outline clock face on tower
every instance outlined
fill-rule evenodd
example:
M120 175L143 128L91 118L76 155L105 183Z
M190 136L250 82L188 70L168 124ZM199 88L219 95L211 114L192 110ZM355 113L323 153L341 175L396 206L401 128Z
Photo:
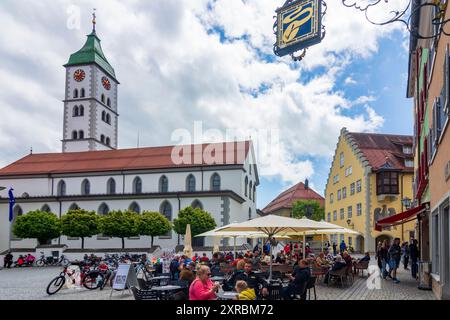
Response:
M107 90L110 90L111 89L111 85L110 80L106 77L104 77L101 79L103 87Z
M74 76L73 76L75 81L80 82L82 82L85 78L86 75L85 74L84 70L80 69L79 69L75 71Z

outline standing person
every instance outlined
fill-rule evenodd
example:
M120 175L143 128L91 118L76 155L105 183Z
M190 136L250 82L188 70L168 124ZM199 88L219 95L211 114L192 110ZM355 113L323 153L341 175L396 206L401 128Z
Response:
M382 268L382 261L380 253L381 253L382 246L382 242L380 241L379 240L377 247L376 254L376 258L378 266L381 272Z
M344 240L342 240L340 244L340 254L342 255L347 249L347 248L346 244Z
M333 255L336 256L337 254L337 245L334 241L333 243L333 247L332 245L333 249Z
M395 238L394 242L391 247L390 247L388 252L389 264L389 276L393 278L394 283L398 283L400 282L397 278L397 270L399 266L401 258L400 238Z
M417 262L418 262L419 255L418 242L416 239L411 239L411 243L409 246L409 250L411 261L411 274L414 279L417 279L418 266Z
M380 257L382 265L381 272L383 279L387 279L386 278L389 274L387 271L387 266L389 261L388 256L388 254L389 244L387 240L384 240L382 246L380 250Z
M192 283L189 289L189 300L215 300L217 296L216 295L219 289L219 285L212 282L210 278L211 275L209 266L202 265L199 269L197 273L197 277L195 279Z
M169 270L171 274L171 280L178 280L179 276L180 268L180 258L179 256L175 256L173 260L171 262L169 266Z
M8 268L10 269L13 262L13 254L12 256L11 251L10 251L5 255L4 260L4 268Z
M406 270L410 270L408 269L409 257L410 253L409 252L409 246L407 242L404 242L402 246L402 252L404 268Z

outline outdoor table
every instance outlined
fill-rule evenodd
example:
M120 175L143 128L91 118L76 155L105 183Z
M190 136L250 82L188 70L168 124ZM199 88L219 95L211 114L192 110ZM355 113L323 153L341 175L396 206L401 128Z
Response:
M163 286L153 287L152 286L151 291L156 291L158 294L160 300L162 300L163 297L168 295L171 292L178 291L182 289L182 287L181 286L173 285L165 285L167 286Z
M218 292L217 295L218 300L232 300L239 295L239 293L232 291L226 291L222 292Z
M223 282L225 281L225 277L219 276L213 276L215 277L211 277L210 280L214 282Z
M170 280L170 276L158 276L156 277L152 277L147 280L150 282L157 281L158 285L159 287L160 285L162 280L168 280L166 281Z

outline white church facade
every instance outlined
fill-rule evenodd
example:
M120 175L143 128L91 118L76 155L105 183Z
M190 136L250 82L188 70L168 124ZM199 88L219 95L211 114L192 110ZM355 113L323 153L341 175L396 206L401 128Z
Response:
M71 56L66 66L66 90L64 104L64 116L62 153L31 154L0 170L0 185L7 188L0 192L0 220L6 222L0 224L0 252L7 250L10 244L13 249L34 249L38 241L29 239L18 239L10 234L8 223L8 188L13 187L15 196L14 219L30 211L41 210L52 212L61 218L69 209L79 208L94 211L102 215L114 210L158 211L172 221L177 217L179 211L189 206L199 207L211 213L218 226L244 221L256 217L256 191L259 181L253 145L250 141L199 145L156 147L118 150L118 82L115 72L104 55L94 28L83 48ZM85 249L112 249L121 248L121 240L99 235L85 240ZM166 248L174 248L178 242L178 236L172 231L165 236L155 239L154 244ZM150 237L138 237L125 240L126 248L150 248ZM51 242L55 245L66 245L70 248L81 248L81 240L63 236ZM212 245L212 239L206 239L205 245ZM176 156L181 154L182 162Z

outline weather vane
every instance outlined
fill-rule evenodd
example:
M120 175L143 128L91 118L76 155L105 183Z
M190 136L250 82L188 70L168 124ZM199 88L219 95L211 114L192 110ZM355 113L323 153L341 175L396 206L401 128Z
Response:
M93 8L93 11L92 15L93 19L92 20L93 28L93 32L96 32L96 8Z

